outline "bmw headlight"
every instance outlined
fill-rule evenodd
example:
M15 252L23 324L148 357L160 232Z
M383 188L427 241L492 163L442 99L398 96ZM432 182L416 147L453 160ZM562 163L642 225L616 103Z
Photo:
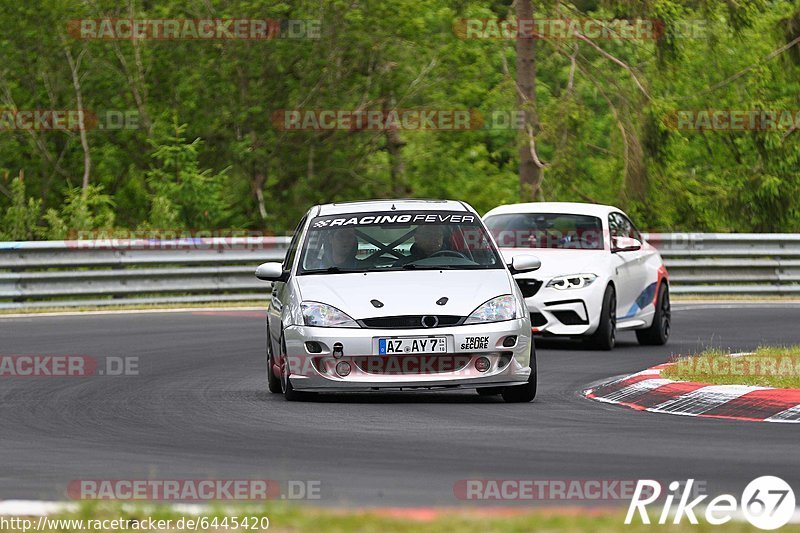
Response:
M342 311L332 306L317 302L309 301L301 302L303 321L306 326L329 327L358 328L360 327L353 318Z
M518 306L515 298L511 295L502 295L485 302L471 313L464 324L471 324L503 321L510 320L517 318L517 311Z
M548 282L546 286L560 290L584 288L592 284L597 278L595 274L579 274L555 277Z

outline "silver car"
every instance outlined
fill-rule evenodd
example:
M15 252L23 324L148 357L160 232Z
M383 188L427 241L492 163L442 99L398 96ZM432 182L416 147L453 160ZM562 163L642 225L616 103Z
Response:
M536 360L529 314L512 274L538 269L539 261L534 256L519 255L507 266L477 213L464 202L421 200L381 200L316 206L309 210L298 225L283 263L262 263L255 273L259 279L272 282L272 296L267 315L267 379L270 392L283 394L288 401L302 399L315 392L472 388L482 395L501 395L508 402L530 402L536 395Z

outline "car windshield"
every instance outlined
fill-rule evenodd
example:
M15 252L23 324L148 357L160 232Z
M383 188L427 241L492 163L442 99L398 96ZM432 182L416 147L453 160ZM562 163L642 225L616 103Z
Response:
M569 214L533 213L519 213L515 214L501 214L488 217L485 222L500 248L546 248L588 250L600 250L604 248L602 224L601 219L593 216Z
M311 222L308 234L304 241L298 274L307 274L428 269L478 269L503 268L503 263L487 234L479 217L470 212L428 211L389 211L383 212L341 214L316 217Z

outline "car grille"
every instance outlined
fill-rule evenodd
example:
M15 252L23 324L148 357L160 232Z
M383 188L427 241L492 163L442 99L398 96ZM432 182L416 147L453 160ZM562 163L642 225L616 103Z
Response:
M516 279L517 284L519 287L524 297L527 298L534 296L538 292L541 287L543 282L539 280L533 279Z
M547 320L545 316L541 313L537 312L532 312L534 313L530 313L530 316L532 327L540 327L546 324Z
M359 321L361 326L366 328L385 329L416 329L425 328L422 323L424 317L426 317L426 322L429 324L433 323L433 316L438 320L437 326L429 326L429 329L459 325L464 321L464 317L449 315L403 315L401 316L393 316L369 318L365 319Z

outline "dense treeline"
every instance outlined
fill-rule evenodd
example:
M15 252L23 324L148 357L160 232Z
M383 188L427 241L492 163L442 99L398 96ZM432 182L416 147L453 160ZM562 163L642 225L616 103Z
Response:
M515 8L509 0L330 0L281 2L265 0L126 0L30 0L0 4L0 109L6 113L0 121L0 239L63 238L73 232L96 229L239 228L285 233L312 203L390 196L445 197L467 200L480 210L521 199L590 201L615 204L628 210L642 227L655 230L800 231L800 116L800 2L773 0L533 0L534 17L558 19L642 19L659 21L657 39L569 37L530 40L535 62L535 99L523 104L536 118L530 130L489 126L465 131L365 130L284 131L272 121L276 109L382 110L401 109L477 110L484 118L518 109L514 39L463 38L463 19L513 19ZM76 38L74 20L97 19L262 19L319 21L318 33L305 38L257 40L117 40ZM704 110L787 111L779 125L730 131L693 131L684 118ZM84 131L44 131L16 126L8 110L72 110L89 109L100 121ZM520 144L530 145L542 180L534 189L520 189L518 172Z

